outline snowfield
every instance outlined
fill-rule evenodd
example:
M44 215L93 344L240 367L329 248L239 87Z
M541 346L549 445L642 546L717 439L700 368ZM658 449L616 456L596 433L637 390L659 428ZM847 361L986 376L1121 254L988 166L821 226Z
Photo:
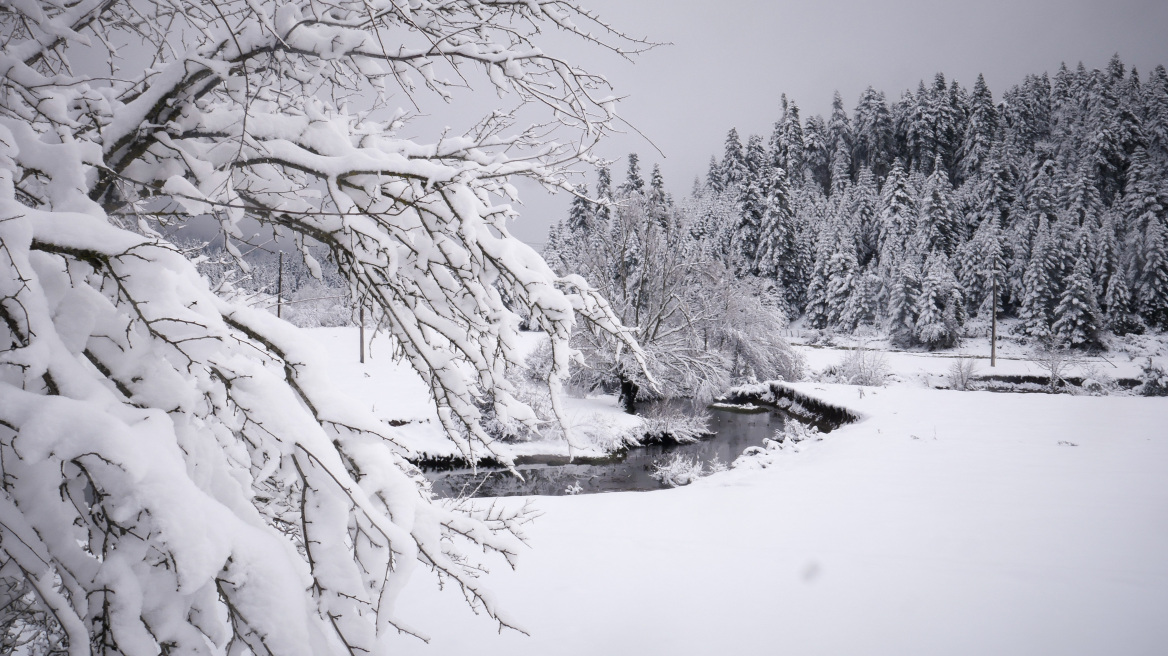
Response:
M863 414L863 421L779 452L765 469L738 468L675 490L536 499L542 514L528 529L530 547L515 572L498 567L486 580L500 603L531 635L497 631L491 620L472 614L456 589L438 590L430 577L414 576L399 603L401 618L433 635L430 645L402 635L398 648L402 654L898 654L1164 654L1168 646L1168 466L1168 399L946 391L911 385L880 388L797 382L794 389Z

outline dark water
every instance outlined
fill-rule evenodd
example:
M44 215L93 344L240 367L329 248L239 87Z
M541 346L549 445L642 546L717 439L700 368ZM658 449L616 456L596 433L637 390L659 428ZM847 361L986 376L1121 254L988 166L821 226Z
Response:
M782 428L788 417L781 411L768 409L751 413L710 408L708 428L714 437L688 444L653 445L631 449L607 462L599 464L518 465L522 480L503 470L480 470L476 475L467 470L428 473L434 492L440 497L473 496L481 497L567 494L569 489L579 485L579 493L592 493L637 490L655 490L669 487L651 477L653 465L664 457L679 454L708 463L716 460L727 466L748 447L761 445L764 439L771 438L776 430Z

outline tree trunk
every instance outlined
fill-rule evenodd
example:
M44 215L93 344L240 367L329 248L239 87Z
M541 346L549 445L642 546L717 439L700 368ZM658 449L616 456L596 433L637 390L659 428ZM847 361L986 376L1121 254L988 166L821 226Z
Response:
M620 402L625 412L629 414L635 414L635 400L639 387L636 383L622 375L620 378Z

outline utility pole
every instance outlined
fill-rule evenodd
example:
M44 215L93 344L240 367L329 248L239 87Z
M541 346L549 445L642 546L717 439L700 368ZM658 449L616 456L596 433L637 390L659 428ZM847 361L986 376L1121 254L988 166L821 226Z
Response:
M283 258L284 254L280 250L278 258L278 280L277 303L277 316L279 319L282 315L282 308L283 300L282 296L283 282Z
M363 305L360 306L359 313L359 333L360 347L359 351L360 355L360 363L365 363L365 314Z
M996 367L996 351L997 329L998 286L997 285L997 271L995 266L992 282L992 296L993 294L992 305L991 350L990 367Z

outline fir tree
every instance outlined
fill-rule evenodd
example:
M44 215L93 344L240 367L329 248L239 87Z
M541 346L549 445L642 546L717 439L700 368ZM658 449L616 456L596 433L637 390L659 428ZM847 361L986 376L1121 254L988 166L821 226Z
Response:
M837 169L851 181L853 137L851 123L843 104L840 94L837 90L833 96L832 111L827 126L827 132L829 157L833 175L833 185L839 185L843 182L837 174Z
M587 198L587 188L583 185L579 185L575 189L576 193L573 197L569 210L568 218L565 226L567 233L574 235L582 235L589 234L594 227L594 203Z
M804 179L806 169L805 160L805 143L798 105L792 101L786 106L782 120L782 132L781 139L783 160L776 159L775 163L782 166L787 173L788 180L795 184L801 183Z
M926 274L922 286L918 305L919 311L916 327L917 340L931 349L952 347L958 343L960 326L964 321L964 302L947 257L942 251L931 255L926 265Z
M830 194L831 162L830 142L826 126L822 118L818 116L811 116L807 121L803 135L804 139L804 158L806 175L826 193Z
M963 237L960 222L954 210L952 199L953 189L939 155L934 170L927 181L920 211L919 222L920 237L923 241L925 252L940 252L948 256L953 254Z
M1051 274L1051 262L1052 254L1050 229L1044 216L1040 223L1032 252L1026 267L1022 282L1021 304L1019 314L1026 332L1034 337L1047 337L1050 333L1051 317L1057 295L1056 285Z
M992 95L986 84L983 76L979 73L970 98L970 110L969 119L961 142L960 161L961 179L971 179L977 177L981 172L994 147L999 127L998 113L993 101Z
M598 178L596 190L596 198L599 203L594 209L594 219L597 230L607 230L612 221L611 203L613 202L613 193L610 173L608 167L600 167L598 171Z
M921 282L917 269L919 265L911 261L904 261L894 271L888 297L888 304L886 312L890 343L896 346L905 347L916 343L916 325L919 312L918 305L921 292Z
M892 116L883 92L878 92L870 85L861 95L858 105L854 111L853 144L852 158L854 166L859 170L868 167L878 179L887 175L892 163L894 145Z
M1105 302L1107 310L1106 321L1107 328L1118 335L1137 334L1141 332L1143 327L1138 315L1133 311L1132 295L1126 280L1127 276L1120 270L1110 277L1105 296Z
M649 195L648 197L650 213L664 230L670 231L673 227L668 219L671 215L669 208L672 203L670 198L665 189L663 177L658 164L654 164L651 175Z
M736 128L731 128L727 135L724 148L724 154L720 166L721 185L722 190L729 191L735 189L746 177L745 153Z
M852 245L854 238L845 230L838 233L835 247L829 255L825 270L826 279L824 295L827 312L827 325L848 331L854 329L856 325L847 323L848 307L854 294L858 267Z
M779 281L783 287L788 306L794 300L787 290L798 284L798 276L794 269L797 256L796 232L791 205L791 195L785 171L781 168L772 169L769 181L770 185L760 234L755 266L758 275Z
M870 168L864 167L860 171L855 184L851 189L848 199L848 217L852 225L852 230L856 237L856 251L859 264L864 267L876 259L879 251L881 222L880 215L880 200L874 175Z
M1143 87L1145 121L1144 122L1144 133L1148 141L1148 150L1162 166L1168 162L1168 72L1163 65L1159 65L1152 71Z
M628 155L628 164L625 181L620 188L621 193L626 196L637 194L644 193L645 184L640 172L639 157L635 152Z
M1140 312L1149 324L1155 325L1162 329L1168 329L1168 231L1160 220L1155 220L1150 222L1147 228L1144 241L1144 255L1136 293L1136 298Z
M714 156L711 156L708 166L706 181L707 187L715 194L723 192L725 188L722 173L721 167Z
M1096 293L1091 276L1091 258L1084 248L1078 256L1072 273L1067 279L1065 288L1054 311L1052 331L1056 339L1064 342L1073 347L1097 347L1101 345L1099 334L1101 326L1101 314L1096 301Z
M910 236L916 232L917 212L915 196L901 162L897 160L886 179L882 193L879 221L879 255L881 262L887 266L896 266L901 260Z
M878 320L883 282L879 275L870 267L859 271L854 275L851 293L846 302L840 323L842 328L853 329L861 325L874 325Z

